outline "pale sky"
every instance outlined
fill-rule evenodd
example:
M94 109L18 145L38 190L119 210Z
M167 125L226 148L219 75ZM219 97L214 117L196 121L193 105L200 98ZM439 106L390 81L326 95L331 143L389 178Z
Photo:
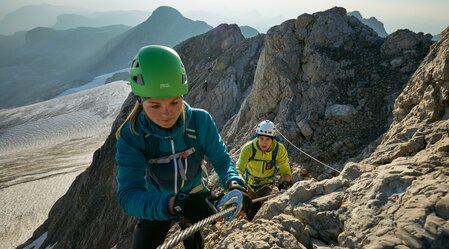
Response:
M267 18L273 18L277 16L282 16L286 19L295 18L301 14L306 13L314 13L318 11L323 11L336 6L344 7L348 12L358 10L364 18L375 17L380 21L384 23L387 34L399 29L407 28L415 32L422 32L434 34L439 33L449 25L449 0L343 0L339 1L323 0L168 0L166 1L156 0L46 0L0 0L0 19L6 14L22 6L46 3L54 5L80 7L95 11L114 10L139 10L152 11L156 8L162 5L170 6L175 8L181 12L200 10L211 12L224 16L241 19L249 19L254 11Z

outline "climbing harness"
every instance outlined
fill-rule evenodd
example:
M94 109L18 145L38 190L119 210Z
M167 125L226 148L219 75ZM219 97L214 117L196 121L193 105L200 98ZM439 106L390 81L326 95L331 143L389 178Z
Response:
M174 139L168 136L163 138L171 143L172 149L171 154L160 157L159 147L161 138L149 133L144 133L145 143L144 153L145 157L148 162L148 166L145 172L145 180L149 182L153 182L165 189L171 189L175 194L180 189L187 184L191 184L192 179L192 175L198 172L198 168L200 167L204 178L208 181L208 175L207 170L203 164L204 146L202 145L197 137L196 129L198 120L198 113L192 110L192 116L185 130L182 134L186 149L182 151L175 152ZM169 183L159 177L159 172L164 171L164 167L168 166L173 167L174 174L172 183Z
M149 163L152 164L159 164L168 163L172 160L178 159L180 160L181 158L184 159L191 155L195 152L195 148L193 147L189 149L184 151L163 157L158 158L154 159L149 159Z

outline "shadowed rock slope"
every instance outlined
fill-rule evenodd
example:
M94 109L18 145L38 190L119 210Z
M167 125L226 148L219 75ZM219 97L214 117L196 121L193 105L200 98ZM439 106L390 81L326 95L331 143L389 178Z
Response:
M263 44L263 34L246 40L237 25L232 25L222 24L203 35L192 38L184 42L177 46L187 70L189 79L189 86L192 92L187 97L187 101L193 106L206 109L212 114L219 129L223 127L224 123L237 113L244 99L249 95L254 78L254 74Z

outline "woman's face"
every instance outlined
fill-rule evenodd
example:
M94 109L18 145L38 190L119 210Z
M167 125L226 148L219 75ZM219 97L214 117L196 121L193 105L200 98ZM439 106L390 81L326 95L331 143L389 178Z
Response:
M180 115L181 111L183 107L183 100L181 96L177 97L169 98L148 98L142 103L143 109L147 116L151 120L159 126L166 129L174 127Z
M265 151L270 148L271 145L273 141L273 139L269 137L265 136L259 136L258 138L258 142L259 146L263 152L264 151Z

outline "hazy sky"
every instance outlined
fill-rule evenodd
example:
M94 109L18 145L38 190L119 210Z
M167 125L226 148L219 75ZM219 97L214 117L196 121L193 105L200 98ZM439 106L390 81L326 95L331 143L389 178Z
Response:
M449 26L449 0L344 0L340 1L320 0L170 0L166 1L156 0L0 0L0 18L2 18L5 14L25 5L45 3L56 5L80 7L96 11L111 10L141 10L152 11L159 6L164 5L170 6L175 8L182 12L197 10L202 10L217 13L224 16L237 18L250 17L250 13L254 11L267 18L272 18L280 15L287 19L294 18L303 13L312 13L329 9L335 6L345 7L348 11L359 10L364 18L375 17L380 21L384 23L386 31L390 33L398 29L407 28L413 31L437 34Z

